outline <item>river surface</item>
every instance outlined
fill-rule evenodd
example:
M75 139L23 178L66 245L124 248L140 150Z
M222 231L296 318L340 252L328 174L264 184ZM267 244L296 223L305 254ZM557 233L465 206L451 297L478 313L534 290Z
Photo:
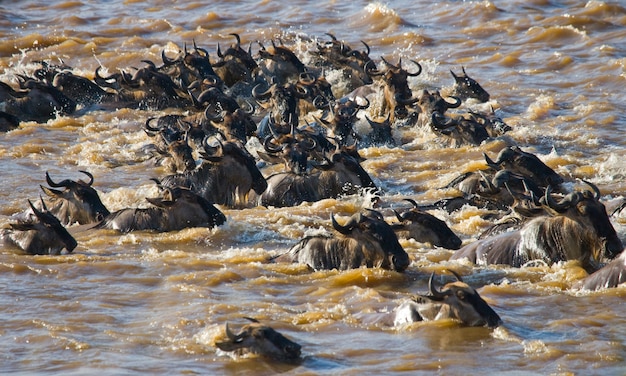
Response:
M311 272L306 266L266 262L267 258L286 251L304 235L330 231L330 213L343 220L370 203L370 197L358 195L283 208L222 209L228 221L216 229L196 228L166 233L139 232L126 234L105 230L74 231L79 245L71 255L27 256L0 248L0 359L2 373L33 374L222 374L229 375L268 374L345 375L381 374L626 375L626 286L586 294L571 287L587 273L575 262L514 268L499 266L480 267L447 260L454 252L403 238L399 240L413 261L405 273L371 269ZM280 39L306 61L306 51L331 33L353 48L362 49L365 41L375 61L419 60L425 71L408 81L414 91L421 88L449 90L454 82L449 70L460 72L462 67L491 94L489 105L513 128L506 136L477 146L451 147L425 128L395 128L399 146L362 148L363 166L382 190L380 210L391 223L395 220L391 208L408 208L407 197L426 204L456 194L452 189L439 189L462 172L485 167L483 152L494 158L504 146L513 143L534 154L578 187L577 177L597 184L609 212L626 196L626 5L620 2L559 0L362 2L358 1L229 1L87 0L79 1L0 3L0 80L16 86L16 74L32 72L38 60L63 62L91 79L100 64L110 73L142 66L141 59L159 60L162 49L172 56L194 41L215 56L218 43L224 48L234 42L230 33L239 33L243 44ZM164 176L167 172L146 159L140 148L151 141L141 128L147 118L177 111L120 110L94 111L56 118L45 123L25 122L17 129L0 135L0 225L7 226L13 215L27 208L27 200L38 200L47 170L55 180L84 177L78 170L87 170L95 176L94 186L110 210L147 206L145 198L158 194L150 178ZM385 317L410 294L425 293L430 272L442 274L447 267L458 271L500 315L504 324L496 329L462 327L451 321L421 323L399 328L391 327ZM252 357L234 358L214 347L215 339L223 336L225 322L238 329L248 316L265 322L303 346L303 361L297 364L283 364ZM455 213L433 210L468 244L489 226L485 210L466 207ZM626 209L611 219L622 242L626 242ZM356 131L366 131L365 115L374 116L374 105L360 114ZM326 72L340 96L342 81Z

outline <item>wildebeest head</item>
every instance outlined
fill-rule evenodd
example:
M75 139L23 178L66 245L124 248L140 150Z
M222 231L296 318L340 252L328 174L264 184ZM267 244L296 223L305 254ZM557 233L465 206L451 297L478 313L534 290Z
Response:
M375 121L371 119L366 115L365 118L372 128L372 131L368 135L368 141L374 145L386 145L395 146L395 141L392 134L392 127L389 114L386 119L381 122Z
M173 188L163 188L163 193L162 197L150 198L146 198L148 202L157 207L164 209L167 213L167 220L169 223L163 225L164 230L174 230L196 222L200 224L205 224L210 228L221 225L227 220L224 214L211 203L187 188L179 187Z
M480 296L476 290L471 287L466 283L462 281L461 277L455 272L451 271L456 278L456 282L447 283L438 291L434 284L434 271L430 276L428 284L430 294L422 297L434 302L441 302L449 306L450 318L458 320L465 325L472 326L487 326L491 328L498 327L501 323L501 319L498 315Z
M455 95L463 99L470 98L474 98L481 102L485 102L489 101L490 97L489 93L481 87L479 83L467 75L463 66L462 68L463 75L456 75L451 69L450 72L455 80L454 89L454 95Z
M89 178L89 181L65 179L59 182L54 182L50 177L48 172L46 172L46 181L50 187L57 188L64 188L64 190L59 190L41 186L41 188L53 201L50 211L55 214L64 225L75 223L82 224L94 223L100 221L109 214L109 210L103 204L97 192L92 186L94 180L93 175L86 171L80 171Z
M299 111L298 100L306 98L310 95L310 90L308 86L297 83L292 83L288 82L281 85L274 83L265 90L261 89L262 84L257 84L252 90L252 94L254 98L260 101L264 101L269 100L270 111L275 122L279 124L293 124L297 126L299 122Z
M304 134L305 138L297 139L294 126L291 134L273 135L266 137L264 141L264 148L267 153L258 152L258 155L263 159L272 163L284 163L287 170L299 175L305 175L308 171L308 162L311 151L315 149L317 144L314 138Z
M442 115L436 112L433 112L431 118L431 129L436 133L451 137L457 145L469 144L472 145L479 145L490 137L490 135L485 125L473 119L460 118L456 119L446 118Z
M399 213L395 211L396 216L400 223L391 225L395 232L408 232L408 236L418 241L431 243L432 245L449 249L459 249L462 242L460 238L449 228L445 222L426 212L419 209L417 203L411 199L405 199L415 205L412 209Z
M452 96L450 98L454 99L454 102L449 102L442 97L439 91L430 92L427 90L422 90L422 91L417 102L419 109L418 124L421 126L433 126L432 119L433 121L433 116L443 116L448 109L459 107L462 102L460 98Z
M599 200L600 196L600 192L597 186L592 183L583 180L586 184L590 186L593 192L587 190L582 192L577 191L569 194L558 201L553 198L551 194L551 186L548 187L543 198L545 204L552 210L573 220L581 223L589 228L593 228L598 237L604 241L604 254L611 259L615 257L622 251L623 247L622 243L617 235L604 206Z
M337 188L348 194L353 194L357 188L369 188L378 189L366 170L359 164L363 160L360 156L355 148L342 147L344 148L337 148L332 154L330 158L327 158L326 163L315 164L314 167L324 171L334 171L334 180L342 186ZM335 196L341 193L338 191Z
M306 67L293 51L283 45L277 46L272 39L272 46L267 49L261 42L257 41L260 47L258 52L261 59L259 67L269 83L269 81L278 83L280 85L287 83L290 78L296 78L305 71Z
M509 125L505 123L503 119L497 115L492 107L489 113L479 113L471 111L469 113L470 118L472 118L481 123L485 126L491 137L496 137L500 136L504 134L512 129Z
M542 187L551 186L554 190L558 189L563 181L562 177L533 154L523 151L516 145L511 147L506 147L500 151L495 161L493 161L485 154L486 161L489 166L497 170L503 167L528 177L537 184Z
M359 103L358 98L344 98L330 106L331 119L328 121L320 119L321 124L328 128L330 134L336 141L340 145L344 145L348 144L349 137L352 136L355 140L359 138L354 131L353 127L357 119L357 114L359 110L363 110L368 108L370 104L369 100L364 97L360 97L363 101L363 103Z
M214 343L221 351L231 352L235 351L239 354L252 353L277 360L288 361L295 361L301 356L301 346L270 327L259 323L256 319L247 318L251 323L246 325L236 334L231 331L228 322L226 325L225 330L227 338Z
M369 209L365 212L360 212L353 215L344 226L338 224L333 215L331 217L332 224L334 229L345 236L351 237L361 241L367 241L373 244L377 244L385 253L394 269L399 272L404 271L410 263L409 256L400 244L396 235L391 226L387 223L379 212Z
M18 247L28 254L59 254L64 247L68 252L72 252L77 245L76 240L69 233L61 223L52 213L48 211L42 198L41 202L42 210L37 209L30 200L28 201L33 214L28 220L20 221L18 223L10 224L11 228L3 230L2 236L5 240Z
M233 44L223 52L218 42L217 55L221 59L214 64L214 68L223 68L223 71L221 75L227 86L232 86L233 83L237 81L250 78L251 74L258 66L251 53L251 43L249 46L247 51L241 47L241 40L239 35L235 33L228 34L236 38L236 43Z
M257 126L249 113L240 108L238 108L231 112L223 110L219 115L213 115L208 111L211 106L208 106L205 112L206 119L210 121L212 126L218 130L228 138L238 139L243 143L247 143L248 137L253 136L257 129Z
M413 77L417 76L421 73L422 69L421 65L415 60L410 61L417 66L416 72L410 72L403 68L401 59L400 58L397 66L390 63L381 57L387 69L384 71L380 71L371 68L374 62L367 64L371 67L366 66L366 70L369 75L377 76L378 75L382 76L384 83L384 105L389 111L392 121L396 118L404 118L409 114L405 106L411 105L419 100L419 98L413 98L411 90L407 81L408 77Z
M204 142L204 153L201 153L202 157L203 158L209 161L218 162L222 161L225 157L231 158L239 165L244 167L251 181L251 188L258 194L262 194L267 187L267 182L257 166L255 158L250 154L242 143L235 140L224 142L219 141L217 146L211 146L209 143L209 138L206 138ZM233 176L235 180L242 177ZM231 171L232 173L236 173L236 171Z

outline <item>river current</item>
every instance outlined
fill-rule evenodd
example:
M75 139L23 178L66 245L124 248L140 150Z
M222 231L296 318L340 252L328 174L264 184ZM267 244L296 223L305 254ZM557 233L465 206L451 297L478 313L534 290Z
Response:
M626 286L590 293L571 288L587 274L577 262L522 267L478 266L447 260L454 252L400 237L400 242L412 259L406 273L372 269L313 271L302 265L266 262L270 257L286 251L305 235L331 231L330 213L343 220L371 203L369 195L355 195L284 208L222 209L228 222L214 229L194 228L164 233L72 229L79 244L73 253L56 256L26 256L0 248L0 356L3 374L244 374L344 375L383 374L618 375L626 374ZM338 2L334 1L234 1L85 0L77 1L0 3L0 80L16 86L18 74L31 74L41 60L70 65L75 73L92 78L98 65L110 73L142 66L145 59L160 63L163 49L170 57L194 42L215 57L218 43L224 48L234 42L231 32L240 34L243 45L282 41L307 63L307 50L333 36L360 50L366 42L375 61L419 61L425 70L409 80L410 88L449 91L454 81L450 73L464 70L492 95L488 104L474 104L479 111L492 107L513 129L504 136L476 146L452 147L426 129L408 127L394 129L398 147L363 147L364 167L381 190L380 210L390 222L396 221L391 209L409 207L404 197L426 204L458 193L442 187L463 172L485 167L484 153L494 158L502 148L513 143L534 154L578 188L581 178L598 185L609 213L623 201L626 194L626 76L626 7L620 2L559 0ZM119 109L112 111L86 111L41 123L23 122L18 129L0 135L0 225L5 226L41 194L47 170L55 180L84 178L79 169L94 174L94 185L109 210L147 206L146 198L158 194L151 178L164 176L167 171L147 159L141 148L151 140L142 129L147 118L177 111ZM446 267L458 271L500 315L504 324L496 329L462 327L451 321L419 323L396 329L385 319L405 297L426 292L429 273L443 274ZM302 363L284 364L252 357L234 358L214 347L215 339L223 336L225 322L238 329L246 316L268 324L302 345ZM490 225L486 210L466 206L457 212L429 211L447 224L467 245ZM626 209L610 218L622 242L626 242L626 213ZM360 113L356 132L367 132L366 116L375 117L375 104ZM338 96L343 95L341 78L326 72Z

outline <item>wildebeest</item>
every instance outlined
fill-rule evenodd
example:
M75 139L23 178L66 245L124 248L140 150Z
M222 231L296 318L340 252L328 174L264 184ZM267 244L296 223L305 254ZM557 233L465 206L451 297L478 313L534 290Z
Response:
M88 177L89 181L65 179L59 182L54 182L50 177L48 172L46 172L46 182L52 189L41 185L41 188L49 198L48 208L50 207L49 211L59 219L63 225L78 224L86 224L99 222L111 213L109 211L102 202L97 192L92 186L94 179L92 174L86 171L80 171ZM62 191L53 188L65 188Z
M561 176L539 159L536 155L522 150L518 146L504 147L499 153L495 161L491 160L485 153L484 157L488 165L496 170L505 168L527 177L541 187L546 187L550 186L554 191L558 191L564 180Z
M454 146L469 145L479 145L490 138L490 135L484 123L479 122L472 118L467 118L461 117L453 119L454 118L446 118L442 115L436 112L432 114L431 125L431 130L437 134L447 136L453 140Z
M395 232L401 235L405 235L420 242L426 242L436 246L454 250L459 249L462 243L461 239L449 228L445 222L426 212L419 209L418 203L411 199L405 199L414 205L414 207L401 213L394 211L399 222L391 225Z
M354 124L357 119L357 114L359 110L368 108L370 104L368 98L361 97L362 103L360 104L357 98L352 99L348 98L342 98L341 100L330 106L330 119L318 118L319 122L317 122L328 130L327 134L334 139L336 143L342 146L350 144L350 137L355 141L359 139L354 130Z
M223 142L218 140L217 146L210 146L208 138L204 140L204 153L201 154L203 161L196 169L182 173L169 175L161 179L161 184L166 187L185 187L189 188L205 199L212 203L226 205L231 207L242 204L247 202L247 197L251 189L258 194L262 194L266 189L268 184L256 165L256 161L241 142L235 140Z
M341 72L342 82L346 87L347 92L351 91L361 86L371 84L372 80L364 67L372 60L369 56L370 48L364 41L360 41L365 46L365 50L359 50L349 47L345 42L337 40L334 35L327 33L331 40L323 44L317 43L317 50L308 49L308 53L312 56L312 65L325 69L329 68Z
M573 287L585 290L599 290L605 288L612 288L626 282L626 251L622 251L616 258L601 268L575 284Z
M332 154L326 162L314 165L316 170L304 175L298 175L290 171L274 174L267 178L267 190L257 198L253 196L251 200L259 205L281 207L300 205L303 202L315 202L323 199L334 198L344 195L357 194L360 190L369 188L373 190L378 189L368 173L364 170L356 156L344 149L340 149Z
M407 323L445 319L454 319L467 326L486 326L490 328L495 328L501 324L501 318L480 296L476 290L463 281L457 273L451 270L457 280L446 284L438 291L434 285L434 271L430 276L428 284L430 295L419 295L397 307L395 313L394 325L398 326Z
M125 233L133 231L150 230L161 232L175 231L192 227L207 227L212 228L225 222L226 218L222 212L205 199L188 189L179 187L173 188L164 187L162 197L154 198L146 198L153 207L143 208L130 208L122 209L112 213L96 226L97 228L114 229Z
M419 110L417 122L417 126L432 127L433 125L432 121L434 116L443 116L448 109L458 108L462 103L461 99L457 97L451 96L454 102L450 102L442 97L439 91L430 92L427 90L422 90L419 95L419 99L416 104Z
M370 63L370 68L366 67L367 74L374 76L382 76L384 83L383 95L384 94L382 113L389 113L391 123L397 118L402 119L408 115L407 105L412 105L420 99L412 97L412 92L407 82L408 77L413 77L417 76L421 73L422 69L421 65L415 60L410 61L417 66L416 72L410 72L402 68L401 58L396 66L390 63L381 57L387 69L384 71L379 71L375 69L371 69L373 62Z
M372 145L379 145L396 146L396 143L392 133L392 127L389 114L386 119L381 122L372 120L366 114L365 118L373 130L367 134L364 138L364 144L369 146Z
M460 175L445 186L445 188L457 188L465 195L479 195L486 198L494 199L508 205L513 205L514 199L511 193L524 193L528 190L538 197L542 196L549 185L553 191L560 191L563 179L558 173L541 161L538 157L531 153L523 151L516 146L502 148L494 162L486 153L484 155L488 168L464 173Z
M288 134L273 135L266 137L263 144L265 152L259 151L256 153L264 160L276 164L283 164L286 170L298 175L305 175L308 171L308 162L311 151L316 148L317 143L313 137L307 133L297 134L295 127L292 127L292 132Z
M239 82L252 82L252 75L256 70L258 66L251 53L251 44L246 52L241 46L241 40L239 34L232 33L228 35L236 37L236 43L233 44L223 52L218 42L217 53L219 60L213 64L213 67L226 86L231 87Z
M168 172L173 173L193 170L196 166L195 160L193 156L193 149L189 143L190 134L195 134L191 137L199 137L194 133L199 131L203 135L203 131L194 128L192 124L184 120L181 115L166 115L157 119L156 127L150 124L155 118L148 118L144 126L144 130L155 142L145 145L142 149L154 159L154 163L165 167Z
M612 259L624 248L611 223L604 205L599 201L600 195L598 188L591 183L586 182L594 191L572 192L558 201L552 197L549 186L543 199L546 208L552 216L541 216L526 222L521 229L476 241L463 247L452 256L452 260L466 259L477 264L503 264L519 267L533 260L541 260L548 264L569 260L579 260L587 270L595 270L595 263L603 254Z
M227 322L225 326L226 339L217 340L214 345L222 351L230 352L234 352L238 355L250 354L254 354L280 361L293 361L298 360L301 354L301 346L285 337L285 336L268 326L260 323L256 320L251 318L245 318L251 321L251 323L244 325L237 334L233 333L230 328Z
M267 105L269 109L270 115L275 123L280 124L298 125L300 113L299 100L310 97L310 90L308 85L298 82L294 83L288 82L281 85L274 83L265 90L260 89L263 84L257 84L252 90L252 94L255 99L262 102L269 101Z
M59 90L53 86L32 78L20 76L20 86L21 90L15 90L10 86L4 82L0 82L0 103L4 112L17 118L21 121L29 121L44 122L57 116L57 114L66 115L73 113L76 108L76 103L66 96Z
M10 228L0 229L0 239L5 246L11 246L16 247L28 254L35 255L58 255L64 248L68 252L72 252L78 244L73 237L53 214L47 210L45 203L41 200L42 210L37 209L29 199L29 205L33 213L24 220L20 220L16 223L11 223Z
M285 254L279 256L274 260L295 262L307 265L315 270L326 269L333 269L344 270L362 267L378 267L402 272L409 266L410 260L408 255L399 243L396 235L390 225L386 222L381 214L373 210L369 210L362 212L358 212L351 216L345 225L340 225L331 214L332 227L340 234L336 236L320 235L306 237L300 241Z
M453 89L453 95L458 97L463 100L470 98L476 99L480 102L485 102L489 101L490 97L489 93L484 89L482 87L478 82L467 75L463 66L462 69L463 75L456 75L451 69L450 72L455 79L455 83Z

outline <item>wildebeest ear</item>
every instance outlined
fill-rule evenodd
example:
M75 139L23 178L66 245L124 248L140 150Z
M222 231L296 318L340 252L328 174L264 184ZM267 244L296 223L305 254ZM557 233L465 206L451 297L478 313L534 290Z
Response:
M63 191L58 190L49 188L42 185L40 185L40 187L47 196L55 198L64 196L63 195Z

